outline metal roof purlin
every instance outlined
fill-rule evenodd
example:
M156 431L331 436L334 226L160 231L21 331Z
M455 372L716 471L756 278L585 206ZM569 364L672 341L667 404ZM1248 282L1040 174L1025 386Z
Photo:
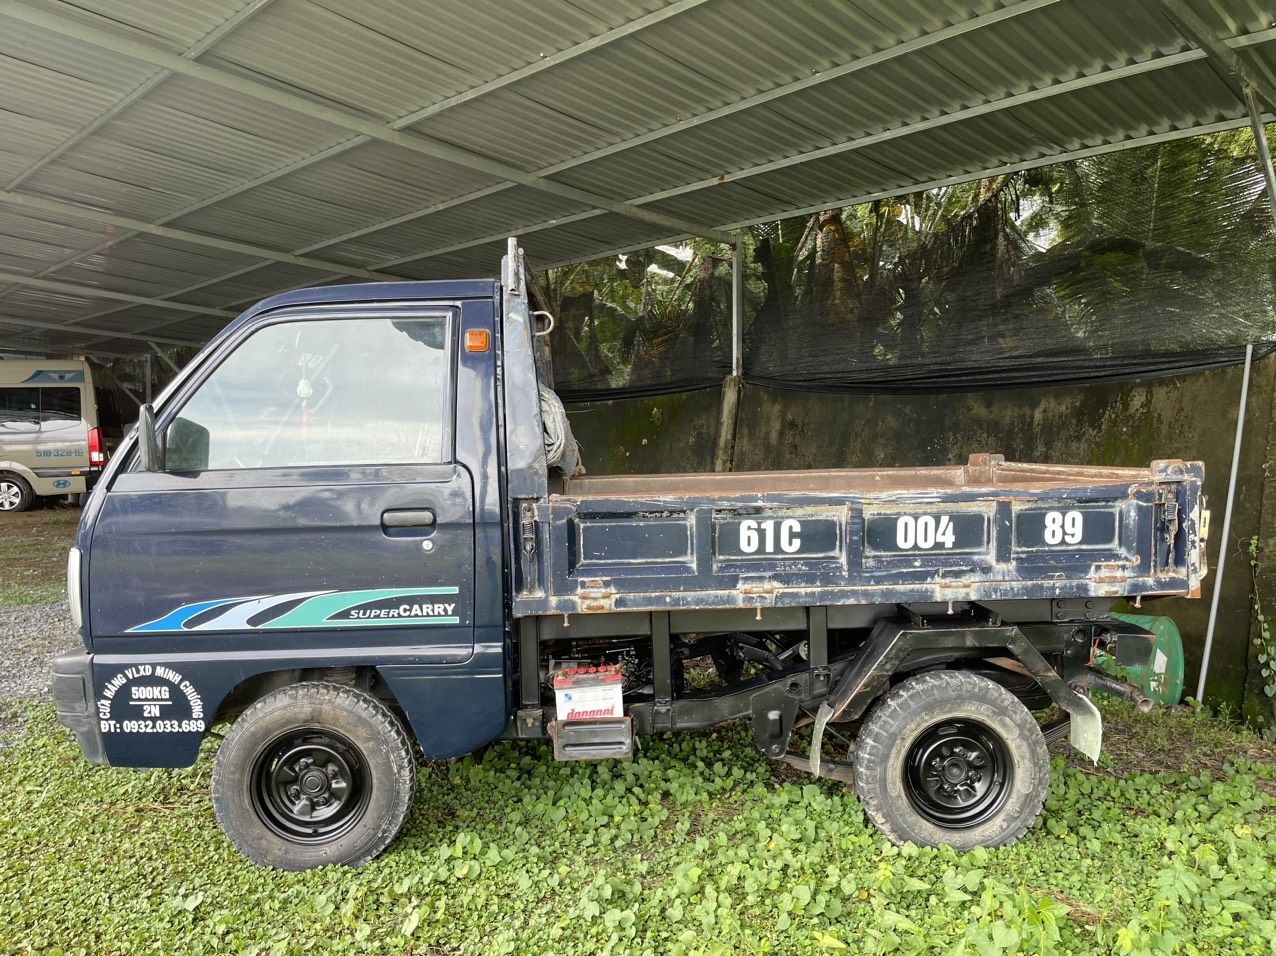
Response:
M851 61L677 122L624 141L597 149L569 160L536 171L540 175L552 175L621 152L772 101L930 47L937 44L1057 3L1063 0L1024 0L874 52Z
M630 204L641 205L675 197L830 156L841 154L917 133L1113 81L1203 59L1207 53L1198 49L1191 49L1101 71L1061 83L1029 90L1025 92L832 145L645 195L629 200ZM527 233L551 227L563 221L577 221L594 217L602 213L594 211L512 228L511 233ZM378 269L445 254L438 250L427 250L419 253L374 264ZM487 236L466 242L447 246L444 251L452 252L493 241ZM1231 38L1226 42L1248 45L1250 38ZM1276 28L1263 33L1276 37ZM885 195L897 194L901 189L893 189Z
M155 341L150 341L149 344L151 348L170 368L175 373L180 372L180 367L167 355L159 348Z
M116 117L156 88L172 74L161 69L121 98L12 178L3 188L12 190ZM181 56L188 59L197 57L222 38L243 24L273 0L253 0L184 51ZM36 273L37 277L45 276L72 262L98 251L102 243L92 249L83 251L45 267ZM0 299L6 298L15 287L0 289ZM112 241L119 241L119 237L112 237Z
M169 70L161 70L130 91L105 110L15 176L3 188L11 191L34 174L107 123L154 89L172 74ZM247 21L274 0L253 0L180 54L183 59L194 59L208 50L211 46Z
M1248 119L1243 118L1212 124L1191 130L1178 130L1150 135L1115 144L1107 144L1070 151L1045 158L1004 165L982 173L993 176L1020 171L1048 163L1063 162L1091 157L1114 151L1165 142L1191 135L1202 135L1224 131L1248 124ZM898 195L898 188L880 192L860 195L787 211L786 215L807 215L828 208L849 206ZM684 233L606 249L589 257L599 259L667 243L683 241L691 237ZM928 190L967 181L977 176L962 174L915 185L914 190ZM773 214L729 223L726 228L735 230L774 220ZM544 263L536 263L538 269L554 268L580 261L576 257ZM166 320L147 326L146 330L163 330L180 320ZM252 303L266 295L225 303L233 308L243 303ZM83 317L91 318L114 313L129 308L124 306ZM1265 114L1264 122L1276 122L1276 116ZM273 291L267 295L291 291L290 287ZM536 230L530 227L515 234L523 234ZM94 339L88 345L107 339ZM486 241L497 241L490 236Z
M1276 77L1268 76L1268 80L1273 83L1273 89L1265 91L1249 75L1243 62L1226 42L1217 38L1203 19L1182 0L1145 0L1145 4L1155 2L1160 8L1160 12L1176 27L1183 37L1203 52L1207 57L1211 67L1223 83L1236 94L1239 100L1247 105L1244 87L1252 87L1271 105L1276 105L1270 94L1276 91Z
M678 122L535 171L536 175L552 175L654 140L761 105L776 99L921 50L936 44L1057 3L1062 0L1022 0L1016 3L902 42L852 61ZM304 254L387 229L511 188L510 184L502 183L377 222L293 251L297 254ZM320 157L331 156L368 141L366 137L357 137L312 157L188 207L175 215L185 214L307 166ZM166 294L180 295L242 275L262 267L264 263L239 269ZM510 231L527 233L588 217L593 214L576 214ZM421 259L423 255L412 255L385 261L374 268L392 268L394 264ZM422 114L424 110L392 122L391 127L401 128ZM93 317L120 311L111 309L96 313ZM580 49L591 41L563 52ZM433 114L442 110L427 108ZM443 254L434 250L426 255Z
M188 60L150 44L129 39L66 17L22 5L16 0L0 0L0 14L103 49L145 62L311 118L447 162L640 221L729 243L735 239L727 233L610 199L582 189L543 178L477 153L438 141L418 133L397 130L374 119L368 119L348 109L325 105L260 81Z
M130 294L97 287L38 278L5 272L0 272L0 282L8 282L43 290L81 296L88 298L101 298L112 299L133 304L146 305L177 311L196 313L229 318L238 314L233 311L189 303Z
M984 172L988 175L999 175L1031 168L1045 164L1085 158L1120 149L1163 142L1189 135L1212 133L1235 128L1249 122L1244 117L1190 130L1176 130L1139 137L1120 143L1091 147L1005 165ZM853 205L900 194L897 187L878 192L854 196L786 211L785 215L804 215L826 208ZM490 235L393 261L407 261L445 254L500 240L505 236ZM589 218L597 213L590 212L515 228L510 231L517 235L525 235L568 222ZM631 244L600 252L597 258L688 238L684 233L637 244ZM914 185L913 189L924 190L966 181L977 177L967 174L960 174ZM769 215L725 224L723 228L734 230L774 219L774 215ZM543 269L569 264L577 259L568 259L537 265ZM106 310L83 318L94 318L120 311L127 306ZM1238 46L1250 45L1256 35L1232 41ZM1276 28L1258 35L1276 37ZM167 322L148 327L157 329L167 327ZM191 291L189 287L171 294Z
M401 118L393 124L396 128L405 128L444 111L500 89L552 67L603 47L677 15L702 5L708 0L679 0L668 6L626 23L520 68L425 107Z
M0 204L7 204L63 216L69 216L110 226L118 226L131 231L241 254L272 262L280 262L310 268L321 271L364 278L393 280L403 278L355 266L327 261L231 240L133 219L95 208L34 195L0 189ZM66 263L89 253L81 253Z
M87 333L101 337L87 343L81 343L81 348L96 342L120 339L145 343L152 341L173 345L196 347L202 346L204 340L177 339L157 334L142 334L97 327L79 326L69 331L63 323L44 321L0 315L0 325L11 325L40 330L63 332Z
M433 115L503 87L512 82L601 47L702 4L708 0L683 0L677 3L575 45L520 69L397 119L388 125L397 130L412 125L426 115ZM161 225L334 157L371 141L369 137L358 135L199 200L157 220L154 225ZM256 4L246 7L203 40L182 54L190 60L208 49L212 42L224 36L272 0L256 0ZM124 231L37 271L36 276L45 276L88 256L96 254L134 235L133 231ZM293 252L298 255L406 221L423 213L414 212ZM101 126L105 120L98 119L57 149L50 159ZM208 284L235 277L269 264L265 262L211 279ZM147 92L172 73L164 70L136 92ZM108 119L139 97L131 95L107 113ZM478 197L477 193L470 197L461 197L438 204L431 211ZM503 182L480 192L484 195L512 187ZM178 294L200 288L201 284L171 293ZM1035 5L1060 0L1031 0ZM356 269L345 274L364 275ZM22 175L22 179L34 172L34 168ZM8 289L0 292L2 300Z

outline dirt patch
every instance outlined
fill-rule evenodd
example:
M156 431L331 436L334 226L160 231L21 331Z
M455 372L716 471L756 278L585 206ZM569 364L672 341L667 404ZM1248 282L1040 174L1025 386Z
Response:
M72 544L81 513L79 508L67 506L44 506L22 513L0 515L0 606L54 602L64 598L67 553Z

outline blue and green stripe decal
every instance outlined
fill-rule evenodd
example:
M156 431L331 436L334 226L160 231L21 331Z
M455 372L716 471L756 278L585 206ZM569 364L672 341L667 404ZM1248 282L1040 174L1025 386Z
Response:
M416 625L458 625L461 619L458 613L458 587L309 591L208 600L181 606L158 618L132 628L128 632L194 632Z

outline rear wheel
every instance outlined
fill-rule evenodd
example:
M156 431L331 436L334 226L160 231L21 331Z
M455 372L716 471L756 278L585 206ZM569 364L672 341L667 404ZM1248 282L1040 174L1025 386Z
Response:
M870 712L858 737L854 765L857 791L870 819L897 845L907 842L929 846L944 844L960 849L1015 843L1032 825L1040 813L1049 785L1049 758L1041 729L1025 705L1004 688L982 676L954 671L919 674L890 691Z
M23 479L15 475L7 474L0 474L0 512L19 512L27 510L33 502L34 495L30 485Z
M303 870L329 864L359 865L378 855L399 833L410 809L415 783L415 764L410 743L398 718L377 699L345 685L317 682L296 684L270 694L250 706L235 723L218 752L212 780L213 805L219 822L230 841L255 864L286 870Z

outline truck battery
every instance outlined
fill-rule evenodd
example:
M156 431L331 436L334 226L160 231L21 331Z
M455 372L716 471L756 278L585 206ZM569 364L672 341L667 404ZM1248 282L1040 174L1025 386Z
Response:
M554 671L552 681L555 693L557 717L559 721L591 720L607 718L621 718L623 714L623 674L619 666L601 666L575 667Z

